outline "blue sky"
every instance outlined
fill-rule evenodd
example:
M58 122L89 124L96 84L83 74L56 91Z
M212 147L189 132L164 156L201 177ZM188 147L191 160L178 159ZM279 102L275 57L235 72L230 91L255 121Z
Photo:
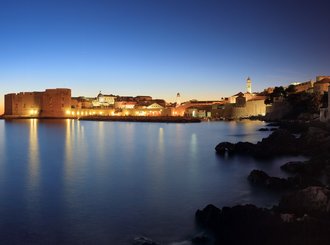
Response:
M91 0L0 0L0 95L11 92L43 90L46 88L67 87L71 88L74 96L82 95L95 96L99 91L122 95L150 95L156 98L164 98L169 101L174 100L177 92L182 94L183 99L218 99L245 89L245 80L249 75L252 79L254 91L260 91L264 88L277 85L286 85L291 82L314 79L316 75L330 75L330 16L328 12L330 5L326 0L239 0L222 1L200 0L123 0L119 1Z

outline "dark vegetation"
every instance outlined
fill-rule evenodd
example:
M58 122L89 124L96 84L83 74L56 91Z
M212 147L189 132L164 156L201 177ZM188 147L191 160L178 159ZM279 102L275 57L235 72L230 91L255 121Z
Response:
M327 107L328 105L328 93L324 93L323 95L317 93L313 93L303 92L296 93L294 86L295 85L291 85L285 89L282 87L275 87L272 93L267 95L269 97L265 100L265 104L273 104L276 100L280 100L286 102L290 108L289 112L284 115L282 119L298 119L300 115L307 114L311 115L314 114L319 114L320 108Z

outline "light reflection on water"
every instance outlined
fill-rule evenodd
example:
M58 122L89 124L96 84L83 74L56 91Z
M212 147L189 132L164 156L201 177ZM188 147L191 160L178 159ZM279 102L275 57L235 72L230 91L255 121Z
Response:
M277 197L252 188L245 178L253 168L265 169L271 174L286 175L279 170L278 165L295 158L284 158L271 161L266 164L247 157L224 158L215 155L214 146L221 141L247 141L256 142L269 133L256 131L259 127L265 127L263 122L213 122L197 124L129 123L115 122L91 122L71 120L34 120L0 121L0 199L0 240L1 244L19 244L28 242L36 244L129 244L134 236L142 235L149 236L165 244L178 239L195 234L194 215L197 208L202 208L210 202L219 206L250 202L265 206L272 205Z

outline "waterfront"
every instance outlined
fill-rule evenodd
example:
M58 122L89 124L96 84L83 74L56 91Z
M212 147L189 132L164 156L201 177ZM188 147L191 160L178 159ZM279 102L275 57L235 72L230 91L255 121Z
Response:
M278 196L250 186L246 178L250 171L255 168L266 170L270 175L285 176L278 166L294 158L276 159L266 164L247 157L223 158L215 154L214 146L223 141L245 141L256 142L270 133L256 130L266 125L262 122L206 122L195 124L140 123L122 122L95 122L71 120L30 120L0 121L0 197L2 201L0 205L0 243L5 244L129 244L135 236L145 235L165 244L186 239L195 234L194 215L196 209L202 208L210 202L219 206L251 202L261 206L272 206L277 200Z

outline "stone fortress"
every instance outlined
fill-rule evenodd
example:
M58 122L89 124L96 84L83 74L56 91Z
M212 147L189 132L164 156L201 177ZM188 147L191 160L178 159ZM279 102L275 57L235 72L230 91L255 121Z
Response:
M25 92L6 94L5 97L5 116L35 117L65 117L66 113L71 107L71 89L64 89L47 89L43 92Z
M282 98L277 98L273 105L265 105L266 96L273 91L273 88L269 88L260 93L256 93L252 92L252 80L247 77L246 84L246 92L241 92L229 97L214 101L202 101L192 100L181 103L181 95L177 92L176 103L167 103L162 99L154 99L150 96L121 96L110 94L107 95L100 92L96 97L71 97L71 89L65 88L47 89L42 92L25 92L5 94L5 109L4 118L78 118L88 116L180 116L215 119L219 120L224 119L237 119L263 115L277 107L275 102L280 102ZM301 83L292 83L296 92L323 93L328 92L328 88L330 83L330 76L318 76L315 81L309 81ZM328 120L328 108L321 110L321 120Z

